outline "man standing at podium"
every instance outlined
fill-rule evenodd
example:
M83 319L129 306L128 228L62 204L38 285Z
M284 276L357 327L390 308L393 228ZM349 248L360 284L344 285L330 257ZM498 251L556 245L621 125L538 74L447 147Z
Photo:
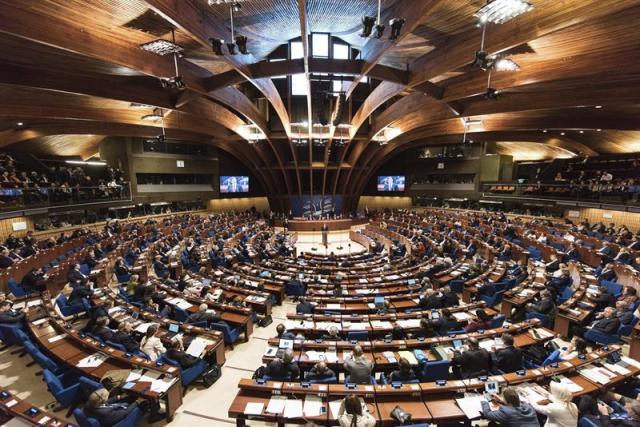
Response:
M323 224L321 228L322 236L322 244L326 247L328 247L328 233L329 229L327 223Z

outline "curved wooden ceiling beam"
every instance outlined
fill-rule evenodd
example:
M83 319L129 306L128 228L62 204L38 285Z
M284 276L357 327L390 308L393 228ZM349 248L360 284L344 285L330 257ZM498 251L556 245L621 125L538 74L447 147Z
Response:
M304 59L288 59L282 61L272 62L262 61L249 65L250 74L255 78L272 78L276 76L298 74L304 73ZM344 74L356 76L362 73L365 61L359 59L355 60L348 60L328 58L309 58L309 72L314 73ZM208 91L212 91L223 87L241 84L248 80L234 69L204 79L204 84ZM408 71L378 64L369 71L368 76L378 80L407 84L409 76Z
M586 21L592 20L630 8L638 6L640 1L634 0L623 2L603 2L595 0L569 0L564 2L546 1L540 2L534 10L501 25L490 25L487 29L484 49L492 55L523 44L543 36ZM418 58L409 65L410 77L407 87L412 88L450 71L456 70L470 63L479 47L481 29L477 28L459 34L450 38L445 45ZM365 120L382 104L400 93L405 87L394 83L382 82L368 97L354 116L352 122L352 134L356 133Z
M21 7L24 2L11 2L7 0L0 0L3 12L0 18L0 32L78 54L84 56L122 66L150 76L160 78L172 77L175 73L173 58L168 56L164 57L143 50L128 40L124 40L114 35L101 33L97 30L91 32L88 28L69 21L64 21L49 14L41 13L33 8ZM257 121L265 135L269 135L269 130L259 118L259 114L249 99L234 87L222 93L213 95L221 98L221 102L233 98L238 103L230 106L249 119ZM208 94L203 84L203 79L209 72L187 61L180 59L179 64L187 89L202 95Z
M210 38L229 40L226 23L221 22L211 13L206 10L206 3L197 3L192 0L144 0L153 10L175 26L179 28L204 47L211 49ZM288 113L274 84L270 79L257 79L251 76L248 65L255 62L253 55L229 55L227 51L223 59L238 72L254 84L270 102L281 121L286 132L290 133L290 123Z

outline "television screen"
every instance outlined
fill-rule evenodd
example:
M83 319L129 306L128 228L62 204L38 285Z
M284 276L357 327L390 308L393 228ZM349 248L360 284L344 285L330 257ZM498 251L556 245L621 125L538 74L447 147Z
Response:
M220 193L245 193L249 191L249 176L220 176Z
M405 191L405 176L378 176L377 190L381 192L400 192Z

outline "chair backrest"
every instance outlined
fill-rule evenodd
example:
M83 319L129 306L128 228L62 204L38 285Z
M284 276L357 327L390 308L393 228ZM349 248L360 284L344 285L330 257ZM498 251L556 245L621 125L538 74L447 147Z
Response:
M349 332L347 338L348 340L367 341L369 338L368 333L365 331L357 331L353 332Z
M68 306L68 301L65 295L61 293L60 293L56 299L56 303L60 309L62 309L67 306Z
M501 314L494 317L491 321L491 328L501 328L506 318L506 316Z
M543 367L560 361L560 355L561 351L559 349L554 351L544 360L542 365Z
M107 340L105 343L107 345L117 349L121 351L126 352L127 351L125 347L122 344Z
M21 287L14 278L10 278L8 282L8 287L11 293L16 297L22 297L26 295L27 294L24 288Z
M73 412L74 416L80 427L101 427L99 422L95 418L87 416L82 409L76 408Z
M179 307L175 307L175 312L174 310L175 316L175 320L181 322L186 322L188 319L188 313L183 309Z
M422 381L428 382L432 382L441 379L447 379L449 375L450 361L448 360L439 360L441 361L429 362L425 363L423 366L421 374L422 374Z
M57 376L47 369L44 369L43 374L43 378L49 389L54 396L57 396L64 388Z
M99 382L92 380L86 377L80 377L78 383L79 381L80 388L83 396L87 397L96 390L103 387Z
M598 424L594 423L593 421L586 417L582 417L579 419L578 426L579 427L598 427Z

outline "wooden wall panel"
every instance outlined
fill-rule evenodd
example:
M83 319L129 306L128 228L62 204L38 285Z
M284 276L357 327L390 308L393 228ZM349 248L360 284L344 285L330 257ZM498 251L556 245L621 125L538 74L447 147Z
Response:
M208 201L207 210L213 212L227 212L232 210L243 211L250 209L251 207L255 207L258 212L271 210L267 197L249 197L247 198L234 198L212 199Z
M0 220L0 240L4 241L10 234L12 234L17 237L21 237L26 235L27 231L32 231L34 228L34 224L32 219L28 217L15 217L11 218L5 219ZM13 231L13 223L26 223L26 229L21 231Z
M617 226L626 225L630 230L635 231L640 229L640 213L635 213L619 211L590 208L572 208L565 210L564 217L575 223L578 223L584 219L588 220L591 225L602 221L605 224L613 223Z
M411 197L393 196L360 196L358 204L358 211L362 211L366 206L370 210L379 210L387 208L392 209L407 209L412 207L412 201Z

